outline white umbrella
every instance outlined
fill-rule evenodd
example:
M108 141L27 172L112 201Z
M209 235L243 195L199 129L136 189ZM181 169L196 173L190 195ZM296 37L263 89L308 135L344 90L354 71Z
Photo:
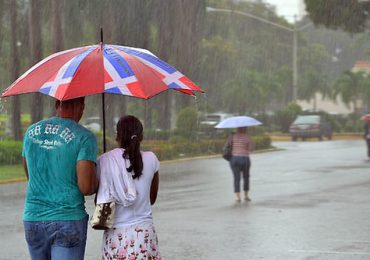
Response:
M237 116L233 117L230 117L222 121L215 126L215 128L233 128L246 127L253 126L262 125L262 123L254 118L246 116Z

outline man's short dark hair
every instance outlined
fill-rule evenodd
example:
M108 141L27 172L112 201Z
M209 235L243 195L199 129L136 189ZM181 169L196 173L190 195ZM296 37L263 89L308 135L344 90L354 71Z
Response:
M58 108L61 104L66 105L76 104L83 103L85 98L86 97L80 97L78 98L72 99L60 101L61 100L56 100L56 105Z

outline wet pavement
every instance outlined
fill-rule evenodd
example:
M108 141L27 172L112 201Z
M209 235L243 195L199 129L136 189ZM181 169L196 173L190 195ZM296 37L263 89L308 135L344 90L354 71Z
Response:
M162 163L160 175L160 190L157 202L153 209L154 220L159 237L159 244L163 259L173 260L192 259L364 259L370 259L370 162L366 157L365 144L363 140L351 141L297 142L282 142L273 144L283 150L265 153L252 154L251 183L251 202L235 203L232 188L232 176L227 162L220 158L213 158L183 161L174 163ZM27 249L23 237L22 214L25 183L0 185L0 205L3 213L0 222L0 259L28 259ZM89 229L86 253L86 259L98 259L102 232ZM87 200L87 210L91 213L93 209L92 197Z

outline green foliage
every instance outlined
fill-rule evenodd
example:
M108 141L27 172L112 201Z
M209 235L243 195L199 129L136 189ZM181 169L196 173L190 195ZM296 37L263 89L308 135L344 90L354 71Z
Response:
M0 165L12 165L19 164L21 163L22 155L22 142L18 141L8 140L4 140L0 142Z
M259 150L266 149L271 147L271 141L270 137L266 136L255 136L251 138L254 144L254 148L255 150Z
M287 133L289 131L289 127L290 125L296 117L298 115L302 112L302 110L300 106L298 104L294 103L290 103L286 108L287 109L277 111L276 115L275 116L274 121L278 126L279 124L281 129L280 129L283 133Z
M195 141L190 141L180 137L178 138L174 138L169 142L148 140L144 141L142 145L142 150L151 150L157 155L160 160L168 160L185 157L191 157L203 155L210 155L217 154L221 153L223 147L225 143L225 138L221 139L207 139ZM252 139L255 145L256 150L271 148L271 141L270 137L266 136L258 135L260 136L252 136Z
M198 113L196 109L192 107L186 107L179 111L178 116L177 114L176 129L177 133L182 136L188 136L193 137L195 134L198 128Z
M60 12L63 31L59 34L63 49L67 49L99 42L99 28L104 27L104 42L147 48L166 61L177 67L191 79L205 89L207 94L200 98L205 111L219 111L243 113L255 112L259 113L284 107L290 99L292 80L292 32L255 19L234 13L222 12L206 12L205 6L235 10L252 14L288 28L294 28L283 17L279 17L272 6L261 1L201 0L197 1L161 1L160 5L156 1L142 0L131 1L101 0L79 0L75 1L64 1ZM326 93L328 86L326 76L333 70L333 64L327 62L334 50L327 51L324 43L316 44L319 40L318 29L308 28L313 30L310 36L304 37L308 30L298 31L298 76L299 98L310 99L317 91ZM352 32L355 24L365 24L362 10L368 10L369 2L364 2L344 0L330 0L326 1L306 0L308 10L326 23L332 23L334 28L349 28ZM137 116L145 121L146 112L150 111L153 124L145 124L149 127L158 127L153 123L158 121L163 129L161 117L169 119L168 115L170 98L166 99L155 97L156 101L161 100L155 106L148 108L133 99L121 99L124 104L114 103L108 104L116 114L127 105L127 112ZM10 85L9 61L11 54L11 33L8 4L0 7L0 58L0 84L2 88ZM28 13L30 1L18 0L17 36L19 41L20 74L30 68L30 49L26 47L29 41ZM51 1L42 0L40 12L42 52L44 58L53 51L52 16ZM335 38L335 49L339 46L344 50L346 44L339 42L343 37L326 36L326 40L331 42ZM190 129L179 127L176 134L189 134L194 137L192 125L183 124ZM29 111L30 95L25 95L22 104L22 112ZM166 139L167 133L156 133L148 130L147 137ZM96 116L98 106L88 106L85 114ZM349 55L347 68L356 55ZM366 101L370 106L370 89ZM9 102L5 106L11 113ZM0 128L4 127L0 120ZM158 5L163 8L153 8ZM0 134L6 131L0 129Z
M270 102L272 98L277 99L281 98L280 85L274 80L276 76L253 71L245 71L233 80L226 82L223 88L226 89L225 93L224 106L229 112L241 114L263 111L266 105Z
M338 0L305 0L306 10L314 23L318 25L323 25L329 28L336 29L342 29L349 32L354 33L362 32L367 29L367 22L369 18L368 11L370 7L370 3L367 1L360 1Z
M363 99L367 102L367 94L369 91L369 80L366 73L362 72L345 71L343 74L338 77L334 84L332 91L332 95L335 97L340 96L343 102L348 105L353 104L355 113L358 108L358 100Z
M329 93L329 82L327 73L325 69L331 66L331 57L328 52L323 45L319 44L311 44L304 47L301 47L298 55L299 59L299 69L298 93L298 97L308 101L315 97L315 93L321 93L325 95Z
M148 129L144 129L144 140L167 140L170 138L171 132L170 130L154 129L146 128Z
M103 153L104 148L103 147L103 132L101 131L95 133L96 138L98 147L98 155ZM106 151L108 151L116 147L117 147L117 142L112 138L108 136L106 136Z
M6 181L24 178L26 178L26 176L22 165L20 164L16 164L18 165L1 165L0 168L0 182L2 181Z

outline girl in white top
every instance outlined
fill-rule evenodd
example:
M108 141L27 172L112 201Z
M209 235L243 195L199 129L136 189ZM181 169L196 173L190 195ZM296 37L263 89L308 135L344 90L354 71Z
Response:
M134 116L126 116L121 118L117 124L117 134L116 139L120 147L104 154L98 160L99 189L97 197L97 203L103 203L115 201L116 205L114 224L112 229L104 231L102 245L102 259L161 259L158 247L158 238L153 223L151 207L156 200L158 189L159 179L158 175L159 167L159 161L153 152L144 152L140 150L140 144L143 138L143 127L140 121Z

